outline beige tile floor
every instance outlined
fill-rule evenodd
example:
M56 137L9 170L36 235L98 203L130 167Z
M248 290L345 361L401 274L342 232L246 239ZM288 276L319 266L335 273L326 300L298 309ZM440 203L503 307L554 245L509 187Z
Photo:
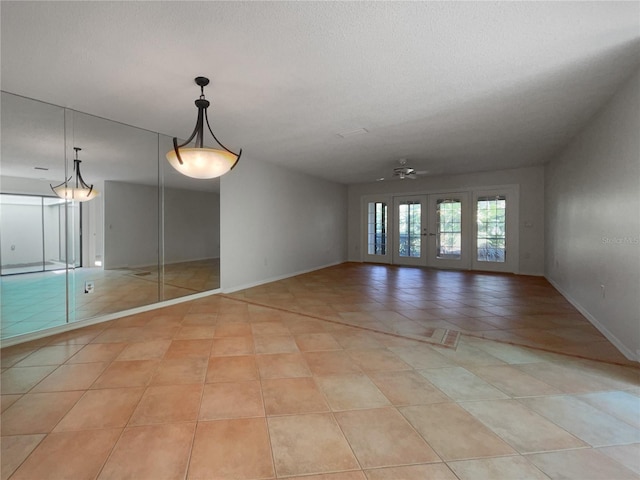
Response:
M284 281L288 289L299 293L289 310L283 302L275 309L244 300L216 295L82 329L2 350L1 479L202 479L410 480L414 479L469 480L560 479L599 480L640 479L640 368L569 355L462 334L456 350L325 320L314 310L300 312L302 292L321 292L334 301L321 304L305 294L310 306L355 305L354 289L364 296L363 279L371 277L369 301L406 308L407 302L426 302L411 310L457 309L456 315L465 311L472 327L474 310L486 308L487 298L526 300L541 295L545 286L538 280L510 276L466 277L476 293L455 277L423 294L428 300L384 290L380 267L345 265ZM283 294L281 282L241 295ZM402 277L402 269L384 267L388 276ZM483 305L460 306L466 297ZM507 279L506 291L494 286ZM512 309L504 318L519 317ZM406 269L407 275L416 276L416 269Z

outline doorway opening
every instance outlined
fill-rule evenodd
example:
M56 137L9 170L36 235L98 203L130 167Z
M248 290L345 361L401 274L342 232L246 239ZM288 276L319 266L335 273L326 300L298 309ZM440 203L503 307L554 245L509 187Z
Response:
M81 243L81 204L77 202L69 202L56 197L32 195L0 194L0 274L4 276L18 274L61 270L82 266Z

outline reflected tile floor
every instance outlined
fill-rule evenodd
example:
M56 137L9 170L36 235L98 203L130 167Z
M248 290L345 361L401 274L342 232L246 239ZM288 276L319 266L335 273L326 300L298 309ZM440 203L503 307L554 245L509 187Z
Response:
M426 308L425 303L409 310L455 309L468 315L467 329L473 325L473 307L459 305L471 287L451 279L430 291L430 300L416 300L415 292L405 298L406 290L387 290L379 267L357 269L360 284L354 283L355 269L349 264L284 281L298 297L287 310L285 302L273 308L219 294L108 322L1 350L1 479L199 479L391 480L636 479L640 479L640 369L462 334L456 350L321 319L317 306L361 304L365 276L370 275L369 300L405 312L407 302L441 302L446 306ZM470 279L478 296L486 283L485 296L508 299L496 283L513 292L517 303L543 294L544 283L516 277L481 275ZM329 295L332 301L320 303L312 296L299 297L304 292ZM342 270L344 278L332 293L329 280ZM403 277L402 269L384 267L390 277ZM277 281L270 295L284 295ZM312 309L301 312L302 298ZM404 269L411 278L417 269Z
M164 266L162 289L158 288L158 273L156 267L143 267L136 269L104 270L99 268L76 268L70 275L70 288L74 293L69 306L71 312L70 321L82 320L159 302L159 298L167 300L219 288L219 258L192 262L185 262ZM4 339L60 325L66 324L66 276L63 271L56 271L4 276L0 278L2 298L0 329L0 338ZM84 294L84 281L94 281L95 288L92 294Z

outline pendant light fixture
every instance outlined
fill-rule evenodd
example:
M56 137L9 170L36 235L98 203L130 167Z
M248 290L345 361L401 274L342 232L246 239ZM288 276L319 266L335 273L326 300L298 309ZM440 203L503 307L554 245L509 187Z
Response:
M166 154L166 158L173 167L181 173L190 177L203 179L219 177L234 168L239 160L242 153L242 148L237 155L227 148L217 139L210 126L207 113L210 102L205 99L204 89L209 83L209 79L204 77L196 77L195 82L201 89L201 95L195 102L198 112L197 122L193 132L186 142L178 144L178 138L173 138L174 148ZM204 147L204 122L215 141L222 149ZM194 146L188 148L188 144L194 139Z
M75 153L74 165L75 179L75 185L72 184L73 175L71 176L65 181L55 187L50 185L55 194L59 197L66 200L73 200L83 202L91 200L99 195L99 192L93 188L93 185L88 185L83 179L80 170L80 166L81 160L78 159L78 152L82 150L80 147L74 147Z

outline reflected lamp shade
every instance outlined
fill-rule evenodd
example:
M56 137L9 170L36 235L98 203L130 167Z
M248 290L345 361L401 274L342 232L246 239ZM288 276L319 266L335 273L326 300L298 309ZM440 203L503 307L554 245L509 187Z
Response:
M89 188L65 186L66 185L61 185L53 188L53 190L56 194L60 198L72 201L78 201L82 202L91 200L95 198L99 195L98 191L90 187Z
M178 144L178 138L173 138L174 148L166 154L166 158L173 168L184 175L195 178L202 179L215 178L225 174L235 167L242 153L242 149L237 154L228 149L217 139L210 126L207 112L210 102L205 99L204 92L204 86L208 85L209 79L202 77L197 77L194 82L201 87L201 95L195 102L198 112L197 122L194 130L190 137L183 144ZM211 135L220 148L210 148L204 146L204 126L205 122ZM195 146L188 146L193 140Z
M66 200L83 202L91 200L95 198L99 195L99 192L93 188L93 185L88 185L83 179L80 170L80 166L81 160L78 159L78 152L82 149L78 147L74 147L75 152L74 167L74 175L70 176L67 180L56 186L50 185L54 193L59 197ZM75 174L75 182L72 181Z

